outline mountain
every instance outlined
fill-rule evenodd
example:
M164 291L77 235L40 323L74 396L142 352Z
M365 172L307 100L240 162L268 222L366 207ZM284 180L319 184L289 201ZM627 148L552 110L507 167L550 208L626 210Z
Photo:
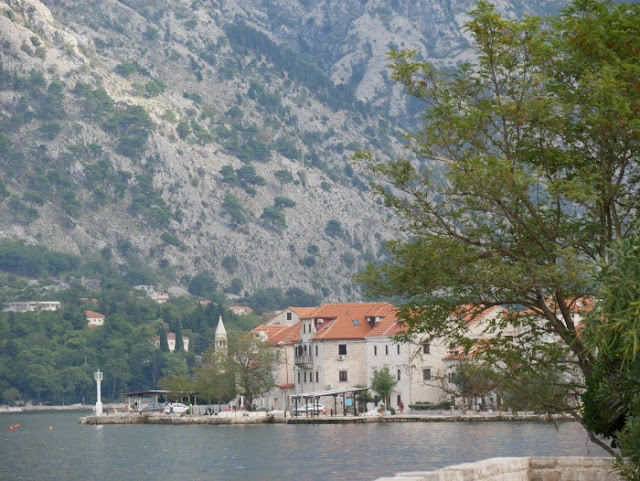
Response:
M366 263L385 259L383 243L398 234L392 213L374 200L368 191L369 176L349 159L357 148L369 148L382 158L409 155L403 147L402 133L415 127L418 110L390 80L385 53L393 48L418 50L422 57L446 66L472 56L468 37L462 28L474 1L256 0L129 0L125 1L55 0L0 0L0 237L43 246L117 269L134 284L187 287L194 278L210 276L231 296L255 292L258 288L300 289L325 301L359 300L362 295L351 279ZM556 13L561 1L498 1L498 9L507 16ZM100 267L88 273L99 278Z

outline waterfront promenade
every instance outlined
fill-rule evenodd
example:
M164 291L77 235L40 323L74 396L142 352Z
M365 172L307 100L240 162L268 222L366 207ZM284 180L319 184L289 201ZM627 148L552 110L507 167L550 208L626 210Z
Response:
M91 415L81 418L80 423L89 425L112 424L153 424L182 425L204 424L208 425L257 424L346 424L375 423L458 422L548 422L573 421L568 417L559 415L537 414L510 414L502 413L488 414L484 413L462 414L449 413L437 414L415 414L391 415L375 417L355 416L313 416L285 417L281 411L272 413L260 412L224 412L217 415L167 415L159 413L142 414L138 413L110 413L99 416Z

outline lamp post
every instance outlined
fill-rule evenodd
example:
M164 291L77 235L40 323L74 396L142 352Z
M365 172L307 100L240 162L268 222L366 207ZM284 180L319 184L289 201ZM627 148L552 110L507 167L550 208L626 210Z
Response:
M96 381L97 385L97 400L95 409L96 413L96 415L102 415L103 413L101 398L101 382L103 378L103 373L98 370L98 371L94 373L94 380Z

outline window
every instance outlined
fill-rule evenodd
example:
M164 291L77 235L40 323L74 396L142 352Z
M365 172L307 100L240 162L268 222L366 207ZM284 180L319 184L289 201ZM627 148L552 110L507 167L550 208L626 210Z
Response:
M346 370L344 371L339 371L339 381L342 382L346 382L347 380L347 372Z
M397 354L400 354L400 346L398 343L397 348Z
M431 380L431 369L429 368L425 368L427 369L423 369L423 379L424 381L428 381Z
M447 374L447 378L449 383L454 383L455 375L456 374L452 372Z
M400 380L401 380L401 371L399 368L397 371L397 379Z
M318 345L316 345L315 348L315 355L317 358L318 354Z
M377 356L377 346L374 345L373 347L374 349L374 356Z
M291 312L287 312L286 316L287 320L292 320L292 314Z
M318 371L316 371L315 376L315 382L318 383L319 381L319 375Z
M304 375L304 383L308 382L307 381L307 373L305 370Z
M347 345L345 344L339 344L338 347L338 354L341 355L346 355L347 353Z
M385 355L388 355L389 353L389 346L387 345L385 345Z
M397 395L397 405L399 406L401 402L401 395Z
M303 323L303 333L306 333L306 324Z
M299 370L298 372L297 375L298 373L297 379L298 377L297 381L299 385L301 382L301 374Z
M353 319L352 322L353 325L355 326L359 326L359 321L357 319Z
M422 347L422 353L425 354L429 354L430 352L430 344L423 344Z

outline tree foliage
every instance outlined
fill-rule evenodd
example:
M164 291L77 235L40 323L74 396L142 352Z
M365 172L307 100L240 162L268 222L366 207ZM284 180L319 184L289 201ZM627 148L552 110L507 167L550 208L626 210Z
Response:
M239 394L245 397L247 406L251 407L255 398L268 392L275 387L274 368L278 358L278 351L272 346L267 343L260 342L249 335L245 335L232 340L229 346L229 354L231 358Z
M582 396L585 423L591 431L608 439L621 448L624 458L618 455L617 464L620 473L628 480L640 480L640 388L638 381L640 374L640 271L640 236L634 235L613 245L602 269L597 276L599 286L598 303L588 319L585 336L596 357L594 369L587 378L587 390Z
M390 405L390 396L398 382L389 371L388 367L384 367L383 369L379 370L374 369L371 384L371 389L376 392L385 403L386 407Z
M586 349L575 322L576 299L594 296L594 282L587 276L604 257L609 243L637 231L640 212L638 208L640 127L637 107L640 95L635 83L640 73L637 53L640 43L639 6L587 0L577 0L556 17L546 20L534 17L507 21L485 2L479 2L466 26L478 55L477 60L444 71L418 59L416 52L390 52L394 79L425 105L423 129L409 137L411 150L430 168L420 168L407 159L378 163L369 151L357 154L381 182L374 190L399 215L406 238L389 243L392 261L387 265L369 267L361 278L373 294L391 296L405 301L399 313L407 322L409 335L419 333L467 345L465 316L451 316L460 305L508 306L513 314L489 323L486 334L496 340L481 353L489 362L507 361L505 380L534 378L538 369L555 370L553 379L567 380L563 391L577 399L583 386L581 379L593 370L594 355ZM516 339L501 338L500 333L510 324L519 334Z

